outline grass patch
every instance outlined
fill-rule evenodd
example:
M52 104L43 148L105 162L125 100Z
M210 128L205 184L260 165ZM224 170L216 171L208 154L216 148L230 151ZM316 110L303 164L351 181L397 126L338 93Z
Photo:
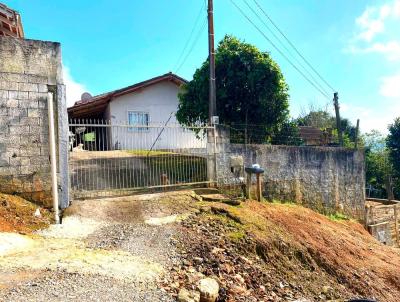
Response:
M125 152L129 152L127 153L138 156L153 156L168 155L172 155L176 153L165 151L161 151L137 150L128 150Z
M334 221L339 221L350 220L350 218L344 214L340 213L337 212L337 213L327 215L329 219L333 220Z
M280 200L274 199L271 201L267 201L265 202L274 204L287 205L293 205L293 206L297 205L294 201L288 200Z
M238 242L239 241L245 237L245 233L241 230L239 230L237 231L228 233L227 235L229 239L235 242Z

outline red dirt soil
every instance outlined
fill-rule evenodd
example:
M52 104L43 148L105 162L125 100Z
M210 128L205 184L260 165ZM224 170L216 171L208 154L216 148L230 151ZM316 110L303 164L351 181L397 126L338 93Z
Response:
M20 197L0 193L0 232L9 232L30 233L34 231L45 227L49 225L51 221L51 213L47 210L43 208L40 208L36 205ZM42 217L35 217L35 211L39 208Z
M282 255L292 253L298 259L314 270L323 272L323 275L328 275L340 284L344 285L349 292L363 297L374 297L382 301L400 301L400 249L383 245L376 240L365 230L361 224L351 220L334 221L309 209L292 204L281 204L261 203L253 201L247 201L240 207L233 207L222 204L212 204L212 208L225 211L230 217L244 225L257 239L265 249L266 258L282 261Z

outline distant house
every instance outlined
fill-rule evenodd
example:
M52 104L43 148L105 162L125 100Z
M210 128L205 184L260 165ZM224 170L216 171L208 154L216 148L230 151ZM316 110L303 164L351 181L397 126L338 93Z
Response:
M87 93L83 94L81 99L68 109L68 113L70 120L78 119L87 123L96 120L106 121L113 125L128 125L133 127L111 127L106 134L98 133L96 139L92 134L89 139L97 141L96 149L109 149L172 149L200 147L205 147L205 142L197 138L193 132L177 125L175 114L178 108L178 93L181 85L188 81L172 73L168 73L133 85L92 97ZM103 143L107 138L107 144Z
M0 36L8 36L18 38L24 38L24 33L20 14L16 11L12 9L1 3L0 4Z
M299 126L299 134L304 143L304 145L311 146L326 146L331 144L332 142L332 133L331 129L322 130L316 127L308 126Z

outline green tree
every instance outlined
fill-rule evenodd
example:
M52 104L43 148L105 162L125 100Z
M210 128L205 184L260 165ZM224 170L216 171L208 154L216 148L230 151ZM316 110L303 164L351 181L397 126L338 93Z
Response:
M392 166L393 166L394 185L394 189L396 198L400 198L400 118L396 118L393 124L389 125L389 133L387 139L387 146L389 150L389 154Z
M370 132L363 135L363 140L365 149L366 163L366 179L367 193L369 197L382 198L387 198L387 188L386 186L388 178L391 174L392 171L391 164L389 157L389 151L386 145L386 137L379 132L375 130Z
M270 140L274 133L288 120L289 110L288 97L288 87L277 63L273 61L268 52L262 52L252 45L231 36L225 36L216 49L215 59L216 63L216 83L217 113L221 123L229 125L257 125L257 135L252 135L257 138L257 142L262 142ZM204 124L208 122L209 86L209 63L207 59L200 68L196 70L192 81L183 86L179 96L179 106L176 116L178 121L185 126L200 122ZM251 132L253 128L245 127L246 131Z
M302 145L304 141L300 138L298 126L296 122L297 121L292 120L284 123L281 126L274 134L271 140L272 144L281 145Z
M298 117L297 122L299 126L310 126L318 128L322 130L324 130L328 128L334 128L336 125L336 120L331 114L325 110L319 109L315 110L313 106L311 106L310 111L306 113L304 112Z

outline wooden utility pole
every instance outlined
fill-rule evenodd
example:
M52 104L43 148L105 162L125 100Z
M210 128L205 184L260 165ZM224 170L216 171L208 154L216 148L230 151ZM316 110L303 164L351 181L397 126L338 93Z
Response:
M336 91L334 94L334 103L336 119L337 131L338 131L339 143L340 146L343 146L343 139L341 126L341 122L339 108L338 94Z
M355 149L359 148L358 147L358 143L359 129L359 125L360 121L361 120L357 119L356 129L355 138Z
M215 60L214 37L214 31L213 8L213 0L208 0L208 29L209 51L209 68L210 66L209 74L210 78L209 79L209 123L210 125L214 123L213 118L216 114L216 96L215 73Z

